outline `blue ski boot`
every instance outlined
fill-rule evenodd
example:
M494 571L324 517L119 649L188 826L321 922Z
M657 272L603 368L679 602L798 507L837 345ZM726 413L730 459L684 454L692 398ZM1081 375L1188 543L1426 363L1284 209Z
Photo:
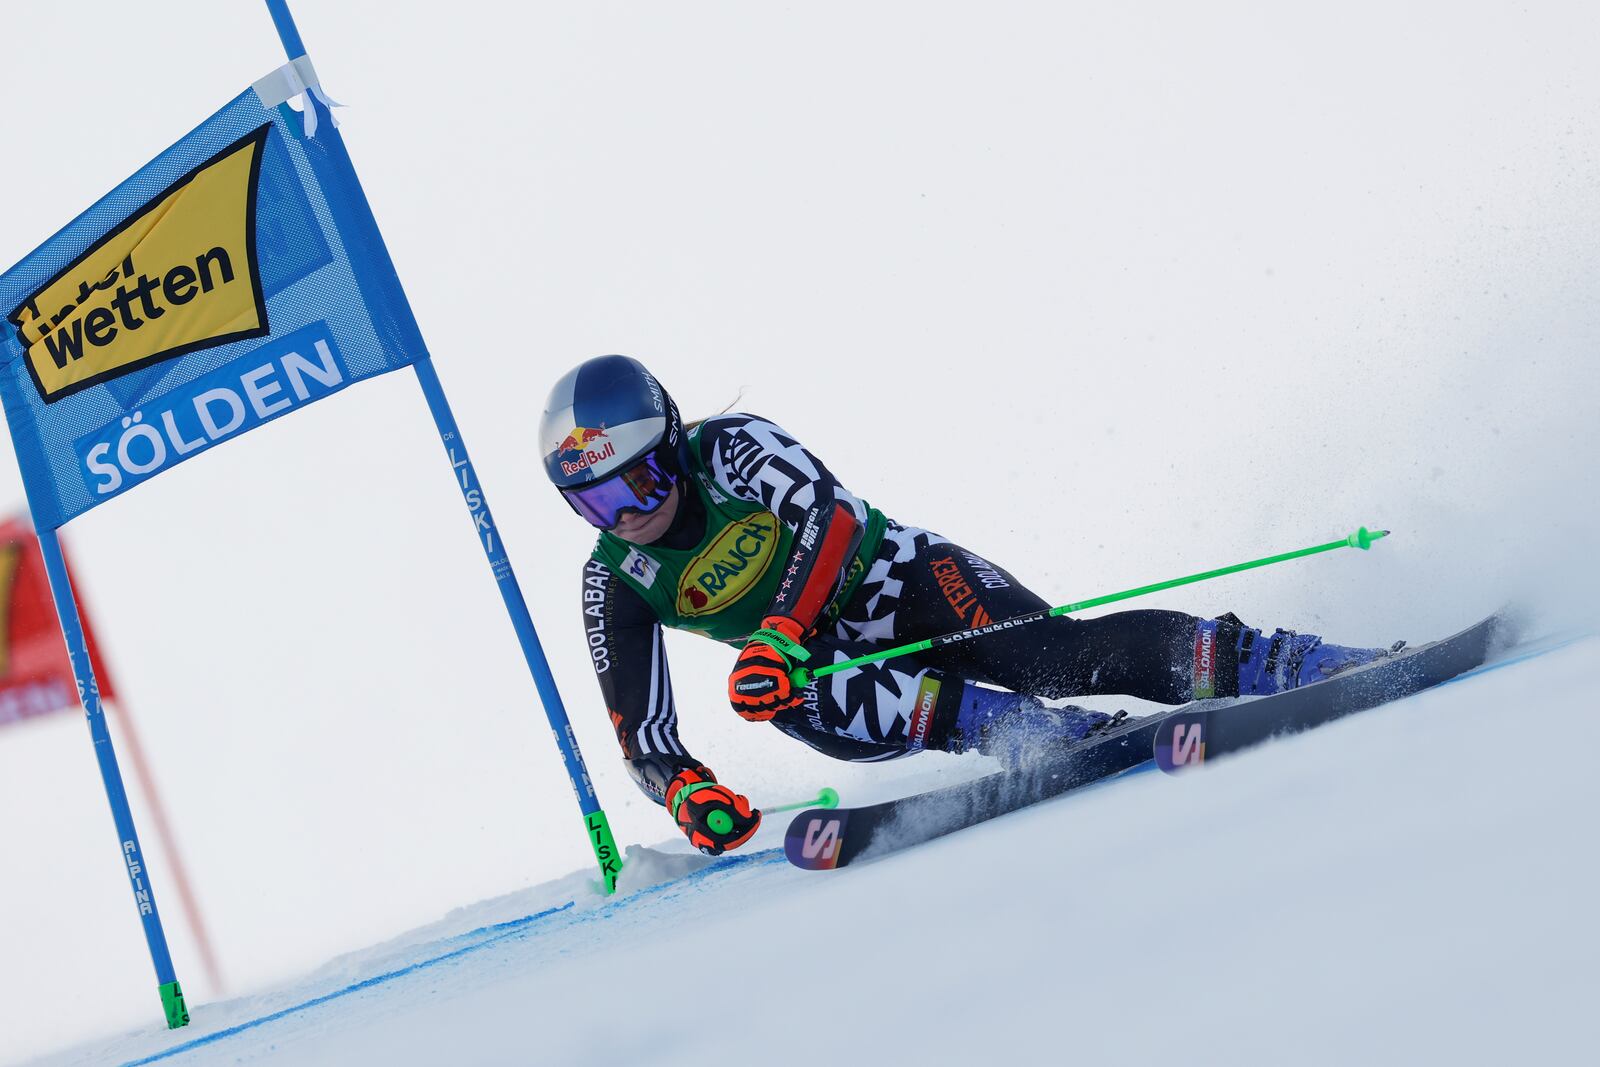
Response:
M1054 709L1031 695L987 689L968 682L964 689L949 750L960 751L974 749L995 757L1008 766L1017 766L1029 754L1053 745L1076 743L1124 716L1121 712L1114 716L1070 705Z
M1268 695L1321 681L1337 673L1369 663L1399 651L1406 642L1401 641L1388 648L1361 648L1326 643L1320 636L1278 629L1268 638L1261 631L1243 625L1232 613L1200 624L1197 634L1197 659L1196 696L1255 696ZM1217 644L1216 675L1212 692L1202 693L1202 679L1198 669L1201 646L1210 647L1212 640ZM1237 657L1237 688L1227 685L1227 660Z

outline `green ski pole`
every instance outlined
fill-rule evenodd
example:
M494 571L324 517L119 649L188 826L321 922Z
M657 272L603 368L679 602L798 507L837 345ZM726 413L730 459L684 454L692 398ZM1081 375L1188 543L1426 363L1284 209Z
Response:
M840 798L836 790L830 787L823 787L817 797L806 801L761 808L763 816L794 810L809 808L832 808L837 807Z
M809 685L812 680L862 665L973 639L1067 614L1172 588L1346 547L1368 550L1373 543L1389 534L1387 530L1370 531L1364 526L1346 537L1326 543L1134 588L996 622L978 628L946 634L813 669L800 665L790 672L791 681L798 686ZM811 657L806 650L779 632L762 629L750 636L761 638L801 665Z

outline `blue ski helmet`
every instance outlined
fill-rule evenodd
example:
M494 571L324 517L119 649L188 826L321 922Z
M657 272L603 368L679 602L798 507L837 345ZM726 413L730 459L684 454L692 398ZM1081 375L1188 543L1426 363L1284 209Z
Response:
M602 530L615 526L623 510L653 511L663 502L684 469L679 452L684 437L677 406L651 373L638 361L623 355L606 355L588 359L557 380L540 419L539 438L547 476L579 514Z

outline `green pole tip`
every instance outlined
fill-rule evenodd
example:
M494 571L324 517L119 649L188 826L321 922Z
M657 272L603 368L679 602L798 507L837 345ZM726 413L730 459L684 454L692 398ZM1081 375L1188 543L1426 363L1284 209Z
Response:
M1347 537L1347 543L1350 547L1354 547L1366 550L1370 548L1373 543L1389 535L1391 531L1385 530L1370 531L1364 526Z
M834 789L830 787L823 787L819 793L817 800L817 806L824 808L831 809L838 806L840 798L838 792Z
M602 874L602 886L604 894L609 895L615 892L617 882L622 866L622 860L606 815L603 810L598 809L593 813L585 816L586 827L596 859Z
M169 1029L181 1028L189 1023L190 1018L179 982L175 981L160 985L159 989Z
M812 680L812 676L810 671L807 667L799 666L789 673L792 686L803 688L809 686Z

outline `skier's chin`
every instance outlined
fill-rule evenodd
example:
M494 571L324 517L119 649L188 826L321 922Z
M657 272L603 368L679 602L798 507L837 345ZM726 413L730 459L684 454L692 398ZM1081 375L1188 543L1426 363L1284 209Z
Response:
M630 543L644 545L656 541L668 531L675 517L679 499L678 487L674 486L666 499L656 511L646 514L631 512L624 515L618 524L611 532L620 539Z

